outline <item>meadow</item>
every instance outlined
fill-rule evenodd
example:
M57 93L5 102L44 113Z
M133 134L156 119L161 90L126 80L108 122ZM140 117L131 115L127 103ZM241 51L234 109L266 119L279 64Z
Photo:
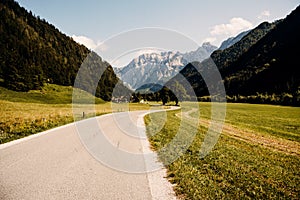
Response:
M152 148L158 152L160 160L165 163L168 172L167 176L170 182L174 184L174 188L178 197L182 199L299 199L300 195L300 173L299 169L300 163L300 146L299 142L300 130L300 108L294 107L247 104L227 104L227 110L225 122L222 133L217 143L211 152L204 158L200 158L200 150L210 123L211 113L211 107L210 103L181 103L182 110L167 112L167 117L162 113L154 113L146 116L145 121L147 125L147 132ZM186 133L186 139L181 135L181 140L188 139L190 133L196 130L196 134L191 145L188 148L176 161L170 164L166 163L166 158L174 156L178 152L164 152L164 147L173 140L180 129ZM161 120L165 122L162 126ZM195 108L199 105L199 110Z
M25 92L14 92L0 87L0 111L1 115L0 122L0 144L4 143L56 127L89 117L97 116L108 113L125 111L130 110L134 110L149 109L149 105L141 104L115 104L110 102L106 102L99 98L95 98L91 95L80 90L77 94L81 94L81 100L84 102L91 102L92 99L95 103L90 105L85 104L75 105L75 107L82 107L83 110L92 106L94 109L94 113L85 112L85 114L81 113L74 113L72 102L73 87L70 87L47 84L40 90Z
M226 104L227 110L225 122L222 133L214 149L204 158L200 158L200 150L211 120L211 103L189 103L181 103L181 110L149 114L145 119L148 136L153 149L158 151L161 161L165 162L164 156L176 156L178 145L170 155L166 152L160 150L174 138L180 129L189 137L188 133L197 132L191 144L176 161L170 164L165 163L168 171L168 179L173 184L177 196L182 199L299 199L300 195L299 185L300 181L300 174L299 170L300 162L300 108L295 107L248 104ZM45 85L42 90L32 91L26 93L10 91L0 87L0 110L1 114L0 125L0 143L4 143L62 125L86 118L107 113L134 110L149 109L149 105L141 104L115 104L98 99L80 91L83 102L94 101L95 113L86 112L84 116L80 113L76 116L73 112L72 98L73 88L54 85ZM77 104L79 108L83 110L91 105ZM181 140L190 139L183 134Z

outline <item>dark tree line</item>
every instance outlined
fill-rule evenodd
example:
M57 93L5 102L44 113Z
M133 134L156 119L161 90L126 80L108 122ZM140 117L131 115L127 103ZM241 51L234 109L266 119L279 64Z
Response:
M163 105L165 105L170 102L175 102L176 107L177 106L179 102L179 100L172 90L164 86L162 89L156 92L144 93L142 94L138 92L137 93L133 93L131 97L131 102L140 102L141 100L150 101L154 101L158 102L161 101Z

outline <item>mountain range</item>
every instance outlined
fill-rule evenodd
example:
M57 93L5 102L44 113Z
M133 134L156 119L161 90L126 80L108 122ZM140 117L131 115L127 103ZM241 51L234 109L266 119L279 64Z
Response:
M218 48L208 43L204 43L204 44L197 49L197 50L185 53L175 52L170 51L166 52L141 54L138 58L133 59L128 65L121 68L114 68L115 72L126 85L133 90L138 90L141 86L145 91L145 85L149 86L153 84L157 85L163 85L169 80L176 75L190 62L194 61L198 61L200 62L209 57L213 51Z
M221 75L226 91L228 101L258 103L271 103L289 105L300 105L300 80L298 50L300 43L300 6L284 19L272 23L264 22L255 28L224 41L219 49L206 42L196 50L187 53L175 52L165 52L146 54L141 55L130 62L127 66L114 69L98 55L85 47L77 43L70 37L60 32L57 28L23 8L13 0L0 0L0 86L17 91L26 91L39 89L46 83L68 86L75 86L107 101L111 100L114 95L123 96L131 94L131 91L124 84L128 86L132 89L159 93L167 88L173 91L181 91L181 99L190 99L194 92L198 100L209 100L210 96L205 82L199 71L210 67L211 61L216 65ZM75 79L82 65L87 65L80 78L80 84L75 84ZM97 74L102 74L100 81ZM96 91L91 88L92 84Z
M226 49L213 52L211 57L221 74L226 91L228 100L232 101L262 103L268 103L290 105L299 105L300 99L300 75L299 71L300 61L298 58L298 49L300 45L300 28L299 24L300 20L300 7L297 7L294 11L283 20L279 20L273 23L264 22L252 30L238 42ZM175 91L179 84L186 89L185 93L192 95L186 87L186 80L189 83L199 100L209 95L206 84L199 71L209 67L210 61L206 60L201 63L189 63L186 67L181 70L179 74L166 83L165 86Z

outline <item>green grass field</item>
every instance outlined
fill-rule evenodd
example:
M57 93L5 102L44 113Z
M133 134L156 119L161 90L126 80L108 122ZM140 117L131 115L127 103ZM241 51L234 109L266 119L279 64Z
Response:
M167 120L162 127L162 122L166 117L164 113L156 113L146 116L147 132L151 144L154 150L158 151L160 159L165 162L165 157L170 157L173 155L168 155L161 149L173 139L178 132L180 126L186 133L187 138L181 137L182 140L188 139L189 133L196 130L197 133L191 146L174 162L166 167L168 171L168 178L170 182L175 184L175 190L177 195L183 199L299 199L300 195L300 173L299 169L300 163L300 146L299 142L300 130L300 108L279 106L246 104L227 104L227 109L226 122L224 126L223 131L214 149L203 159L200 158L200 149L207 131L210 117L210 103L199 103L199 111L194 109L197 105L194 103L182 103L182 111L172 111L167 113ZM175 151L168 154L177 154ZM180 120L185 117L187 120ZM201 124L197 125L196 120ZM199 116L200 111L200 118L195 116Z
M163 151L159 151L174 138L180 128L185 134L181 135L180 140L185 140L193 130L197 133L192 143L179 159L167 166L169 181L175 184L176 194L183 199L300 199L300 174L299 170L300 162L300 108L279 106L246 104L227 104L227 115L223 131L213 151L206 158L200 159L200 150L210 122L210 103L182 103L182 110L150 114L146 118L147 132L153 149L158 151L162 162L165 156L174 156L182 146L178 145L170 155ZM42 90L25 93L15 92L0 88L0 110L1 114L0 125L0 143L4 143L52 128L82 119L82 116L73 116L72 100L73 88L54 85L46 85ZM133 110L149 109L149 105L141 104L119 104L107 103L100 99L95 99L96 116L106 113ZM92 96L80 91L83 101L94 100ZM90 117L88 112L85 117ZM195 109L199 105L199 110Z
M74 116L73 113L72 100L73 88L69 87L54 85L44 85L43 90L24 92L14 92L0 87L0 110L1 114L0 123L0 144L24 137L36 133L73 122L75 120L81 120L83 116L80 113L79 116ZM101 115L107 113L124 111L129 110L134 110L149 109L149 106L144 104L116 104L105 102L99 98L95 98L83 91L79 91L82 102L95 101L95 113L91 116L87 111L85 118L97 115ZM89 105L82 104L81 107L89 107Z

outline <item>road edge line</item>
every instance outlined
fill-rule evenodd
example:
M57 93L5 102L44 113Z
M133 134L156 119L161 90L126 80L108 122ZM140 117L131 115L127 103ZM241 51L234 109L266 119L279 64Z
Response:
M161 164L162 165L161 169L153 172L147 172L146 174L152 199L157 200L176 200L177 198L172 184L168 181L166 177L167 175L167 169ZM142 114L138 116L137 125L143 127L146 135L147 139L142 142L142 151L145 153L150 151L156 155L157 162L159 162L157 152L151 150L151 146L148 139L146 132L146 126L144 121L144 117L152 113L165 111L176 110L181 108L175 108L167 110L150 111L146 113ZM145 167L147 168L147 163L145 163Z

